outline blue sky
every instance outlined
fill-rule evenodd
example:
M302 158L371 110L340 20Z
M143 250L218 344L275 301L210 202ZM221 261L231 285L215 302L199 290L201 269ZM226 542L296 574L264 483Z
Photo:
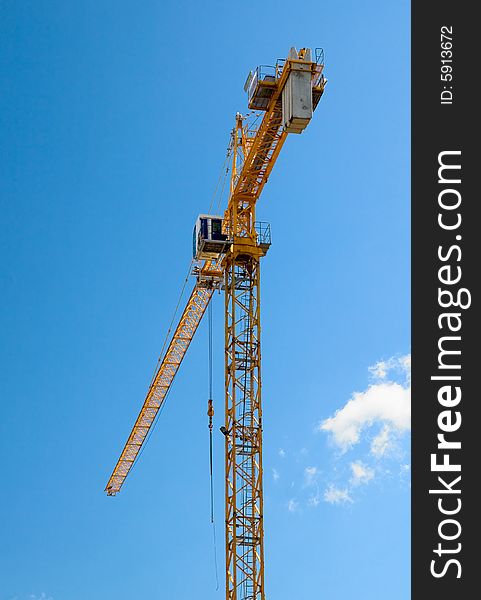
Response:
M109 499L102 491L142 402L190 260L192 227L196 216L209 208L236 111L247 111L243 87L248 70L286 56L290 46L324 46L328 87L309 128L300 136L289 136L259 203L257 218L271 222L273 245L262 266L266 576L268 598L402 600L409 598L409 349L409 9L408 2L356 1L232 3L218 2L5 1L0 2L1 265L1 491L0 600L130 600L134 598L223 598L223 465L221 433L215 439L215 490L220 590L216 590L209 506L207 403L207 330L203 323L178 376L154 435L121 494ZM216 429L222 422L223 366L222 301L218 295L214 303Z

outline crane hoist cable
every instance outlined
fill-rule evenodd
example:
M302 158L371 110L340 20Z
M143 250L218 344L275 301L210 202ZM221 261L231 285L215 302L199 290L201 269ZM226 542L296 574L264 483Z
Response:
M177 313L185 291L186 286L190 277L194 260L192 259L189 265L182 289L169 326L164 341L151 381L152 384L164 357L164 351L167 345ZM218 206L220 206L227 176L229 171L229 162L230 152L228 148L214 192L211 201L209 209L209 213L211 212L220 184L221 186L221 191L218 200Z
M151 386L153 382L158 371L164 356L164 351L167 345L172 329L177 313L185 291L186 286L190 277L194 260L192 259L189 265L184 281L179 298L169 325L157 363L151 380Z
M222 202L224 193L225 186L230 167L230 163L229 158L230 155L228 150L226 159L227 165L224 163L225 170L224 173L224 177L223 177L221 190L219 195L216 207L216 213L220 212Z
M209 460L210 482L210 520L212 525L213 531L214 560L216 584L216 591L219 589L216 536L214 512L214 486L213 463L213 418L214 414L213 401L213 332L212 309L212 303L209 303L208 309L208 389L209 393L207 414L209 419L208 423L209 431Z
M230 155L230 148L227 148L226 155L223 163L221 169L217 183L210 203L209 210L209 214L210 214L214 205L216 198L218 194L219 186L221 186L221 190L217 202L217 206L220 207L222 200L223 193L226 179L229 169L229 165L230 163L229 159Z
M192 259L187 271L187 272L176 307L175 307L171 321L164 340L163 344L151 381L150 385L152 385L163 359L165 349L167 345L178 310L184 294L187 283L190 277L193 261ZM132 465L131 470L133 470L142 454L149 441L152 434L155 430L159 417L162 413L170 393L170 388L166 394L164 402L159 410L153 423L146 437L145 442L141 448Z
M214 412L212 395L213 397L213 363L212 324L212 305L210 302L207 311L208 309L208 391L209 393L207 414L209 418L209 459L210 481L210 511L211 523L214 523L214 499L213 476L213 420Z

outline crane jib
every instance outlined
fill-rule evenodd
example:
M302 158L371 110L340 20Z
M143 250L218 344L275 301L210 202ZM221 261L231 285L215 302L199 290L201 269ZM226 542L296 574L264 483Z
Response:
M213 288L203 287L196 285L193 290L175 331L171 341L147 394L144 403L119 459L105 489L108 495L114 495L119 492L142 447L171 386L174 378L212 296Z

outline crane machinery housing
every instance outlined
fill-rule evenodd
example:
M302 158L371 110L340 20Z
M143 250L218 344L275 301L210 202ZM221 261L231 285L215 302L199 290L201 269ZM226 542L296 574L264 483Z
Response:
M225 300L225 417L222 429L225 439L225 586L226 600L265 600L262 439L260 285L260 259L266 255L271 243L269 224L256 221L256 205L288 134L302 132L309 123L325 88L323 51L291 48L287 58L278 60L273 67L259 67L249 74L244 87L248 97L248 107L256 113L254 123L237 113L229 147L231 166L228 205L223 215L200 214L194 226L192 275L196 278L193 289L165 352L160 361L139 414L105 489L110 496L118 493L140 452L215 290L223 291ZM213 409L209 398L208 411L211 429Z

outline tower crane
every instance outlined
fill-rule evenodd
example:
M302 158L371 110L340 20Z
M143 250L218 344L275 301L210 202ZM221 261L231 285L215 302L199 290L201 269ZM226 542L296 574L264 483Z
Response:
M260 259L266 255L271 243L269 224L256 222L256 204L289 133L301 133L309 123L325 88L323 51L291 48L287 58L278 60L273 67L262 66L250 72L244 87L248 97L248 106L260 119L254 124L237 113L230 143L231 169L228 204L223 216L201 214L195 223L193 244L195 284L179 321L156 371L139 414L105 489L109 497L117 494L121 489L167 396L177 372L215 290L223 291L225 298L225 417L222 429L225 439L225 517L226 565L225 582L226 600L265 600L262 439L260 290ZM213 412L211 398L207 410L211 420Z

